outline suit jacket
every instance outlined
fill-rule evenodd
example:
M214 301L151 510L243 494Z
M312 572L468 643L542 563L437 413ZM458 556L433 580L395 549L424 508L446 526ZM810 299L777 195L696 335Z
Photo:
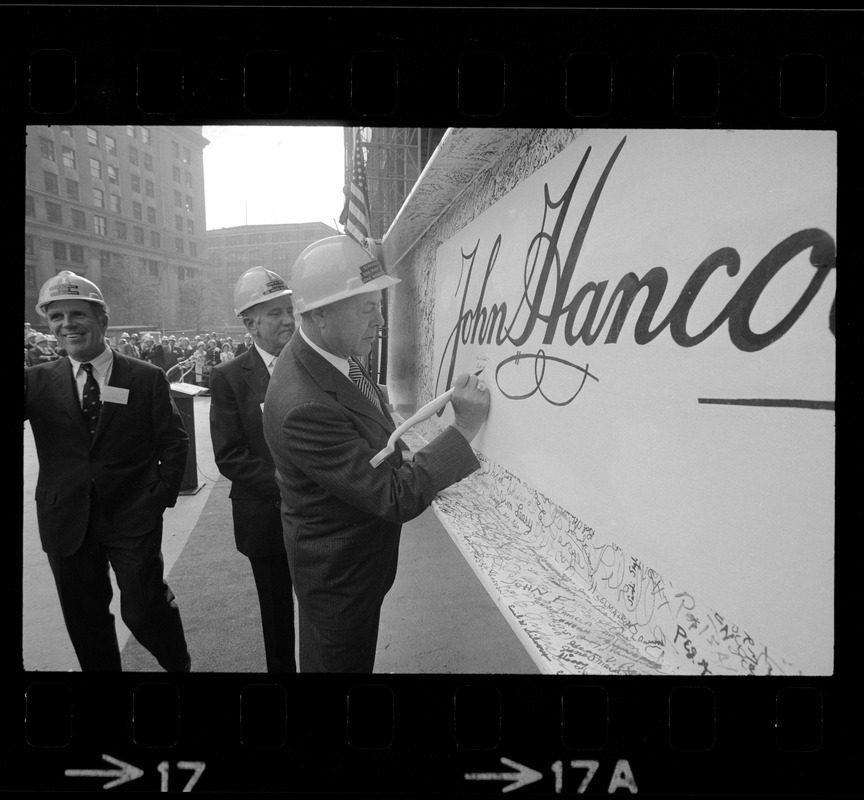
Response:
M177 346L171 347L168 345L163 345L162 349L163 359L162 368L166 373L180 361L182 356L180 350ZM172 378L176 380L177 378L177 374L172 374Z
M123 536L141 536L159 524L165 508L175 505L185 471L189 442L180 416L170 396L169 384L163 372L154 366L115 352L109 385L129 390L127 404L104 402L92 444L84 418L68 357L25 370L25 418L30 420L40 465L36 490L37 518L44 551L61 557L77 551L86 533L92 495L95 490L104 514Z
M234 514L234 530L237 549L246 556L257 557L284 553L281 520L279 510L280 496L275 477L275 469L271 454L264 438L262 408L270 378L268 370L258 351L254 347L241 355L214 368L210 377L210 429L216 464L221 474L232 482L230 493Z
M388 411L378 411L354 384L311 348L297 331L279 358L267 391L264 409L264 433L274 459L282 500L282 518L285 544L297 596L303 610L316 625L326 628L348 628L365 619L379 606L393 582L401 524L419 515L440 491L480 467L469 443L452 426L416 454L412 461L404 461L399 447L375 470L368 461L384 447L395 428Z

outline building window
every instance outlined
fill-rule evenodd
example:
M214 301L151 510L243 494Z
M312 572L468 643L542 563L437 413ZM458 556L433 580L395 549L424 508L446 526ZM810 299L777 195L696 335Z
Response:
M142 244L144 243L144 229L139 226L133 226L133 236L135 243Z
M173 158L179 158L180 156L179 144L172 141L172 154Z
M135 174L130 174L131 184L131 189L135 192L140 194L141 190L141 185L139 176Z
M52 223L61 224L63 223L62 216L62 210L60 205L46 201L45 203L47 220Z
M106 251L100 251L100 266L103 270L110 268L111 264L111 256L110 252Z
M77 229L86 230L87 226L86 223L86 216L83 211L76 209L71 209L72 226Z
M66 187L66 193L68 197L74 200L79 201L79 186L78 182L72 179L67 178L65 181Z
M109 183L116 185L119 185L119 175L117 167L112 165L107 165L107 174Z
M108 154L115 157L117 156L116 141L113 137L106 135L105 140L106 149Z
M156 209L152 206L147 206L147 218L149 223L154 225L158 223L156 223Z
M112 213L121 214L122 212L122 205L120 196L112 193L110 196L110 203Z
M189 242L189 248L190 256L195 257L197 257L197 243L193 242Z
M60 126L60 129L61 133L69 136L73 136L73 130L71 126Z
M147 261L147 265L150 275L157 278L159 277L159 263L160 262L148 259Z
M82 264L84 263L84 251L82 246L76 245L69 245L69 260L75 263Z
M178 207L182 207L183 203L182 202L182 193L179 191L174 191L174 205Z
M62 149L62 162L64 166L70 169L77 169L76 160L76 155L75 150L64 146Z
M107 236L107 221L105 217L98 215L94 215L93 219L94 229L95 234L103 236Z
M141 141L146 144L150 144L150 128L143 126L140 127L141 135Z
M44 174L45 190L53 194L59 195L59 184L57 175L46 171Z
M129 149L129 160L131 165L138 166L139 161L138 158L138 149L131 147Z
M87 126L87 136L89 144L94 146L98 146L99 142L98 137L98 132L94 128Z
M155 248L161 248L161 242L160 235L158 231L151 231L150 234L151 246Z
M187 219L187 232L190 234L194 235L195 231L194 230L194 220L191 219Z
M172 168L173 176L173 180L178 183L181 181L181 172L180 168L175 164Z
M248 238L249 244L259 244L264 243L265 238L263 233L251 233Z
M182 232L183 230L183 217L179 215L175 215L175 230Z
M25 216L35 216L35 201L33 197L25 194Z
M191 163L191 153L189 149L184 147L184 157L183 159L184 163L189 164Z
M153 165L152 156L148 153L143 154L143 164L144 168L148 171L153 171Z
M55 260L64 261L68 260L67 257L67 248L66 244L62 242L54 241L53 244L53 252Z
M188 212L194 213L193 204L193 198L187 195L185 198L185 207Z
M155 190L153 181L147 180L145 183L145 193L148 197L155 198Z
M179 253L184 253L184 239L177 237L175 239L175 251Z
M185 185L191 187L192 185L192 174L186 170L185 175Z
M132 205L133 213L133 217L138 220L143 220L143 208L141 203L133 201Z
M93 188L93 199L94 205L100 208L105 209L105 197L104 193L101 189Z
M126 240L127 236L127 227L125 223L119 221L115 221L115 230L116 238Z
M25 235L25 255L35 255L34 237L29 235Z
M133 125L126 125L127 135L132 138L136 138L136 133L135 126Z
M55 150L53 141L46 138L40 137L40 149L42 157L53 162L55 161Z
M26 288L34 288L35 290L36 284L35 266L25 266L25 284Z
M102 164L100 160L94 158L90 158L90 172L91 176L98 179L102 179Z

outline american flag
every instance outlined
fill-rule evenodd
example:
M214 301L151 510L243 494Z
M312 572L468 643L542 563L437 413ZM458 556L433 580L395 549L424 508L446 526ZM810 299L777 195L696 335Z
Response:
M367 189L367 177L360 133L359 128L356 134L352 172L350 182L346 189L346 203L339 221L345 225L345 233L351 236L362 244L366 238L371 235L370 226L370 219Z

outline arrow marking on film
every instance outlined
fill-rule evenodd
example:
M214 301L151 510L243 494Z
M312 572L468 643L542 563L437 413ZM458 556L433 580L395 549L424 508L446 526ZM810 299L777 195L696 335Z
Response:
M82 777L105 777L114 778L116 779L105 784L103 788L108 789L126 782L134 780L142 776L144 771L132 765L114 758L106 754L103 754L103 759L114 764L120 768L119 770L93 769L69 769L65 771L65 776Z
M542 773L520 764L514 761L502 757L501 762L507 766L517 769L519 772L503 772L495 773L491 772L483 773L465 773L465 780L506 780L514 782L502 788L502 792L512 791L539 780L543 777Z

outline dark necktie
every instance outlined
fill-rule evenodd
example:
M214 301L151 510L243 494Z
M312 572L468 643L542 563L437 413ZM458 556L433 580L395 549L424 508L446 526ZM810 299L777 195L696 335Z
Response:
M348 358L349 368L349 377L361 391L379 411L382 410L378 396L371 382L366 376L358 364L353 358Z
M101 410L100 389L98 383L93 375L93 366L89 362L81 365L82 369L88 374L84 386L82 408L91 438L95 435Z

